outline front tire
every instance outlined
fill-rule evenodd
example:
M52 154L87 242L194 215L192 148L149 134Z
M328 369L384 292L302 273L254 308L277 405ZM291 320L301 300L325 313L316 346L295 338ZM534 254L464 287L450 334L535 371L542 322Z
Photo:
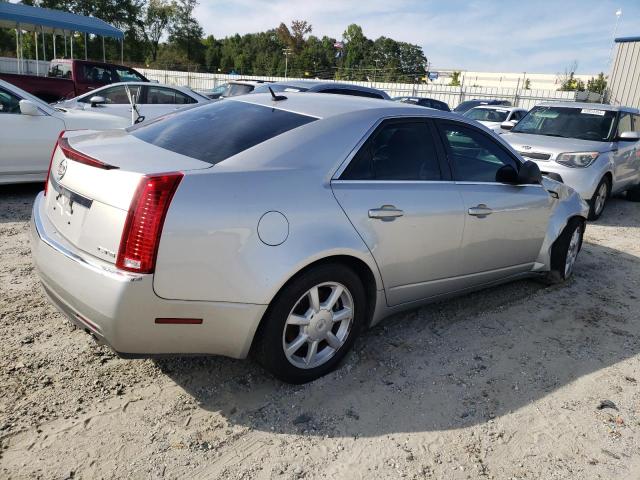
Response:
M304 383L317 379L333 370L353 346L355 339L366 322L367 311L365 290L359 276L349 268L339 264L324 264L302 273L287 284L270 305L256 338L255 357L264 367L277 378L289 383Z
M573 273L573 269L579 252L581 250L585 226L584 220L578 217L575 217L570 220L552 246L551 255L551 268L547 278L550 284L554 284L561 283L569 279Z
M611 192L611 184L608 176L604 176L601 180L596 189L589 203L590 207L588 219L592 221L597 220L601 215L604 210L606 202Z

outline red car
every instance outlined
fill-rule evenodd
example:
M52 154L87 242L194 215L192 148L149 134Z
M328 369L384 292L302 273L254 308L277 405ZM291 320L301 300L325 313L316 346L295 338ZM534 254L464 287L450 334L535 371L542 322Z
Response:
M0 78L50 103L80 95L107 84L119 82L135 81L149 82L147 78L132 68L120 65L91 61L79 60L60 59L51 61L49 70L46 77L32 75L12 74L0 73Z

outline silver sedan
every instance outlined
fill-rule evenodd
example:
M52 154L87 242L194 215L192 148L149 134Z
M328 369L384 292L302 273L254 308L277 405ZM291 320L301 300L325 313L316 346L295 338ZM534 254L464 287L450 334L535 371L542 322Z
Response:
M32 253L43 285L52 302L77 325L124 356L134 357L161 354L216 354L242 358L251 353L274 375L288 382L308 382L336 368L360 332L390 314L435 300L519 278L538 276L557 282L570 278L582 241L588 207L570 187L542 177L535 163L525 161L500 138L460 116L404 104L355 97L288 93L279 95L260 94L228 99L120 131L88 133L71 131L61 138L55 151L45 191L36 198L32 222Z

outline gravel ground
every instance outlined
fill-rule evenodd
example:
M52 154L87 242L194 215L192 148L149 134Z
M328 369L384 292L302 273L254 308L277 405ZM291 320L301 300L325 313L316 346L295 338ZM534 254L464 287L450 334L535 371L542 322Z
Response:
M0 188L0 479L122 478L265 479L275 478L416 479L640 479L640 204L614 199L598 223L590 225L572 282L550 288L533 281L523 281L398 315L362 335L340 370L306 386L289 386L272 379L254 362L215 358L185 358L165 360L122 360L74 327L46 301L31 262L28 235L30 209L37 186Z

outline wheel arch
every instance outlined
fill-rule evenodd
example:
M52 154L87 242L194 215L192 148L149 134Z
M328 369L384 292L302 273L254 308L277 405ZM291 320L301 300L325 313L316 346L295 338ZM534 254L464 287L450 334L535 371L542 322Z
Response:
M372 267L363 260L353 255L345 254L335 254L318 259L307 264L301 268L288 278L280 287L271 300L260 321L253 337L249 351L252 352L256 344L256 339L261 336L263 327L265 323L265 319L268 315L274 302L285 289L300 276L309 271L322 265L333 264L338 264L349 268L355 272L362 282L366 294L367 304L367 321L364 327L369 327L376 307L378 281Z

